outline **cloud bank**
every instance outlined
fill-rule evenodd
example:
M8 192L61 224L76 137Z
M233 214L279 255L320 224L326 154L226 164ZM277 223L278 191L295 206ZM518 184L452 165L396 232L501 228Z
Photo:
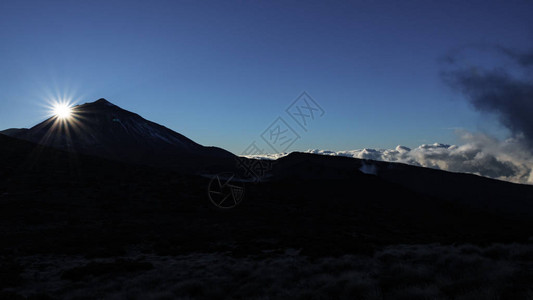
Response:
M503 142L485 135L471 133L463 131L460 138L466 143L459 146L442 144L438 143L421 145L413 149L403 146L398 146L394 149L366 149L343 151L307 150L308 153L337 156L343 156L364 159L403 163L412 165L456 172L469 173L512 182L533 184L533 162L527 148L523 148L523 143L514 139L509 139Z
M343 151L335 151L312 149L304 151L308 153L335 156L342 156L363 159L402 163L418 166L456 172L469 173L496 179L518 183L533 184L533 160L529 148L525 147L523 141L512 138L502 141L483 134L475 134L465 131L456 131L464 145L450 145L438 143L430 144L424 144L412 149L404 146L398 146L394 149L363 149ZM249 158L266 159L277 159L288 154L286 152L281 154L271 154L248 156ZM364 169L365 173L375 173L368 169Z

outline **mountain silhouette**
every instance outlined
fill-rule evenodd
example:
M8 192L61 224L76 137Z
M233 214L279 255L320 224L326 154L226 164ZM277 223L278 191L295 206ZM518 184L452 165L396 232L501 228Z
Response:
M54 116L28 129L9 129L0 132L5 135L72 152L94 155L110 159L163 167L179 170L187 170L203 168L209 165L232 164L233 154L220 148L203 146L180 134L168 128L143 118L139 115L123 109L102 98L94 102L73 106L71 119L63 120Z

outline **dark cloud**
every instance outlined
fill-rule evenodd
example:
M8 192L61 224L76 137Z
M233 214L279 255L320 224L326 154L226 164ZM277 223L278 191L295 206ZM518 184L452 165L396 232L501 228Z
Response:
M495 47L508 57L514 60L515 62L524 67L529 67L533 66L533 50L528 52L523 52L517 51L506 47L500 46Z
M466 98L478 111L496 114L502 124L510 130L514 138L521 138L529 147L533 147L533 81L530 79L521 79L511 76L506 70L499 68L488 70L479 67L473 68L442 72L443 78L448 85L462 93ZM511 58L524 68L529 68L533 67L533 54L514 52L508 49L500 48L507 56Z

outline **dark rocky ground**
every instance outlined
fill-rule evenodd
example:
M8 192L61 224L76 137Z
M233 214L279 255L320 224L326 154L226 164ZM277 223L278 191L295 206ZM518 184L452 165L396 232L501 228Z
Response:
M485 209L443 197L357 171L335 170L343 176L300 176L301 174L324 173L323 165L298 160L298 166L273 181L245 185L245 200L234 209L221 210L212 205L207 198L208 178L183 174L163 169L122 163L60 151L0 136L0 297L9 298L266 298L311 298L428 299L533 298L533 272L532 219L525 214L500 213L494 209ZM519 191L533 191L528 187L518 186Z

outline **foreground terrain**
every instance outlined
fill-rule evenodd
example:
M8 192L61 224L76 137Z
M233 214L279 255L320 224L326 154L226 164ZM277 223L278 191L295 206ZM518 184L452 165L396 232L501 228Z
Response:
M527 199L533 195L531 187L488 181L467 175L430 173L420 176L416 168L391 170L381 176L359 172L360 161L349 159L355 165L347 168L344 160L324 163L328 158L297 154L289 156L276 167L270 180L258 183L245 183L245 200L235 208L223 211L212 205L206 196L209 177L182 173L165 169L118 162L51 149L0 135L0 295L6 298L21 297L48 298L199 298L260 298L269 295L275 298L350 298L387 299L391 298L426 299L532 298L533 288L532 220ZM463 186L457 182L458 191L441 193L422 190L432 184L439 186L452 184L451 178L462 178L458 181L498 187L498 194L474 187L462 193ZM422 176L431 182L408 185L401 181ZM485 196L509 195L509 199L488 198L487 205L479 205ZM394 180L393 172L404 172L405 178ZM469 201L477 191L481 197Z

